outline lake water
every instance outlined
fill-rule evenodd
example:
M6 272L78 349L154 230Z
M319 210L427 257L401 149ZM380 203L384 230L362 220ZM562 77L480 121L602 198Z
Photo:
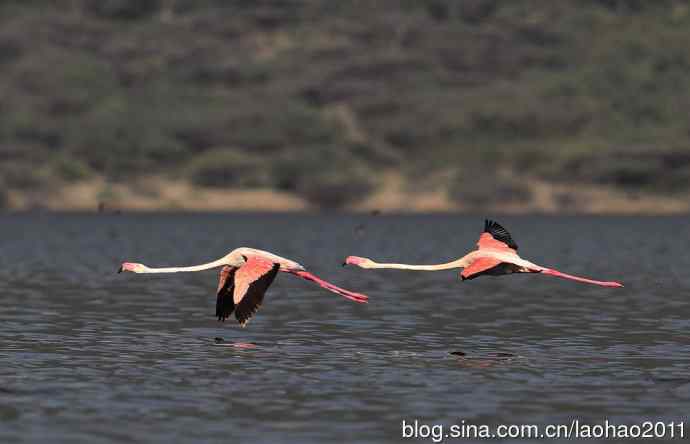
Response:
M352 254L411 263L435 263L457 258L473 248L483 225L483 216L239 215L78 215L28 214L0 216L0 442L186 442L258 442L262 443L395 442L402 440L402 421L449 426L453 424L568 424L575 418L587 423L633 424L648 420L686 420L690 407L690 230L687 217L641 218L514 216L497 218L512 233L524 258L568 272L626 284L624 289L609 289L535 275L485 277L461 283L456 271L431 273L341 268L343 257ZM246 329L214 318L217 271L153 276L114 273L122 260L140 261L153 266L194 264L216 259L237 246L258 247L297 260L322 277L370 296L370 304L356 304L292 276L280 274L267 293L264 306ZM255 343L252 349L234 348L233 343Z

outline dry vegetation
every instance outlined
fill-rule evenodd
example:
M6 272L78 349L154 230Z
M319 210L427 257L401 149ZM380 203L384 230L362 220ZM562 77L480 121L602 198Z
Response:
M397 194L441 192L448 207L479 208L486 205L533 208L543 186L552 186L555 209L578 210L580 190L605 189L618 196L647 201L661 195L685 199L690 189L690 9L687 1L673 0L395 0L338 2L302 0L4 0L0 6L0 207L13 204L55 206L44 201L82 183L98 187L89 196L113 200L113 190L165 198L165 192L130 185L148 177L214 190L270 190L299 198L299 205L360 208L366 202L377 202L390 185L384 179L391 170L397 172Z

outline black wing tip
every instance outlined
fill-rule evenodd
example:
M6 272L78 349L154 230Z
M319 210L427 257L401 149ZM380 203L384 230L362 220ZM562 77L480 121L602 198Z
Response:
M233 312L235 308L234 304L232 300L232 295L219 295L217 299L216 310L216 316L218 320L224 322Z
M235 306L233 298L234 286L234 268L232 267L226 266L221 269L220 276L221 279L225 279L222 286L218 289L217 293L216 310L215 314L218 320L223 322L228 318L229 318L235 309ZM222 275L226 273L225 277Z
M230 309L223 309L223 310L219 312L217 310L216 314L218 321L226 322L224 321L229 318L230 318L234 310L234 306Z
M504 230L507 231L504 227L494 220L490 219L485 219L485 224L484 231L490 233L492 229Z
M247 309L238 307L235 311L235 316L241 327L245 327L248 322L252 319L258 310L261 307L261 303L254 306Z
M503 242L511 248L515 250L519 250L517 244L515 243L507 229L505 229L502 225L495 221L490 219L485 219L485 223L484 232L491 234L496 240Z

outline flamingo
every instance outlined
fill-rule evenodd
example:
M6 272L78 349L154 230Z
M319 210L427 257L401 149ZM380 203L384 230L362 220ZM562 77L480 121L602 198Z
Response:
M463 268L461 275L462 280L470 280L480 276L487 275L496 276L515 273L538 273L595 285L607 287L623 287L622 283L610 281L599 281L571 275L549 268L538 265L523 259L517 253L518 247L507 230L499 224L487 219L485 223L484 231L480 236L477 245L477 249L454 261L446 263L433 265L413 265L389 263L378 263L368 258L353 256L348 256L343 265L355 265L366 269L385 268L409 270L430 271L444 270L456 268Z
M123 262L117 273L128 272L144 274L161 273L194 272L221 267L217 291L216 314L219 321L224 321L234 313L237 320L242 327L251 319L263 302L264 294L275 278L278 272L285 272L313 282L321 287L358 303L365 303L369 300L366 295L343 289L321 279L308 271L299 263L276 255L269 252L251 248L242 247L234 250L225 256L215 261L200 265L183 267L151 268L141 263Z

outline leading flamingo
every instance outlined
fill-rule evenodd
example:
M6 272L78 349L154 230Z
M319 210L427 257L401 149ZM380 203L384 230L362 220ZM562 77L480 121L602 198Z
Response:
M486 275L495 276L516 273L539 273L586 283L607 287L623 287L622 283L609 281L599 281L567 274L535 264L521 258L517 253L518 247L507 230L499 224L490 220L485 220L484 232L480 236L477 245L477 249L454 261L446 263L433 265L415 265L388 263L378 263L368 258L353 256L347 257L343 265L355 265L365 269L384 268L409 270L432 271L462 268L461 277L463 281Z
M266 291L275 278L278 272L285 272L313 282L325 289L359 303L365 303L369 300L366 295L343 289L321 279L307 271L301 264L265 251L243 247L234 250L225 256L213 262L194 266L182 267L152 268L140 263L123 262L117 273L125 271L144 274L161 273L194 272L221 267L217 292L216 315L218 319L223 321L234 313L239 324L244 327L261 305Z

